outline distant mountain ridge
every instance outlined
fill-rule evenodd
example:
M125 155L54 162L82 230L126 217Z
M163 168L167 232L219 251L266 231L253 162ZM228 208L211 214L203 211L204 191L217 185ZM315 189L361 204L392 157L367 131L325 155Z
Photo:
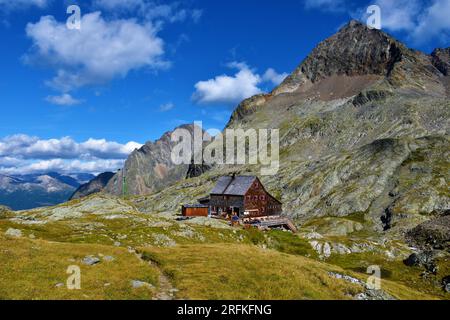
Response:
M165 133L156 141L149 141L142 147L132 152L126 161L124 168L115 174L105 187L105 191L111 194L120 195L124 193L128 195L142 195L158 191L191 175L195 175L198 171L203 172L201 166L198 168L190 164L175 165L171 158L171 154L174 147L177 143L171 140L171 136L174 131L178 129L187 129L192 135L195 127L192 123L178 127L171 131ZM127 190L122 190L124 185Z
M67 201L72 194L81 184L94 177L92 174L78 173L66 175L53 172L43 174L7 175L0 174L0 205L4 205L9 207L14 210L24 210L44 206L55 205Z
M70 198L70 200L79 199L90 195L96 193L103 191L106 186L113 177L114 177L115 173L110 172L106 172L101 174L100 174L88 182L78 187L76 191L74 192Z

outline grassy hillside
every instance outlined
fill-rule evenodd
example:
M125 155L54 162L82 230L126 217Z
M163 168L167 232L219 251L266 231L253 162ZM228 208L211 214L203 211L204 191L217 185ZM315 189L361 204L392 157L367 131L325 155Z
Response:
M3 280L0 286L0 299L152 299L157 298L162 287L168 285L161 282L161 272L168 280L173 298L193 299L350 299L365 290L362 286L333 278L328 272L344 272L341 268L303 257L263 249L249 245L224 244L206 245L183 245L171 248L141 248L142 260L138 255L123 248L90 244L55 243L41 240L13 239L0 235L0 250L2 257L2 267L0 274ZM435 298L393 282L385 282L384 287L394 296L407 299L430 299ZM81 269L81 290L68 290L65 285L68 276L66 272L69 265L78 265ZM82 264L83 258L90 255L100 257L101 262L91 266ZM133 288L132 281L144 281L148 286ZM114 257L111 262L104 257Z
M293 299L297 300L310 299L350 299L364 290L361 286L331 277L329 273L334 272L340 273L344 272L342 268L310 259L300 256L285 254L272 250L266 250L252 246L244 245L229 245L218 244L214 245L188 245L167 249L142 249L144 258L154 262L173 278L175 284L180 289L179 298L198 299ZM403 285L388 281L384 281L383 288L394 296L403 299L433 299L433 296L420 293ZM356 275L362 279L361 275Z
M5 237L2 232L0 236L0 257L1 261L0 276L2 280L0 286L0 299L136 299L151 299L157 289L158 283L158 269L136 258L134 254L130 253L124 248L91 244L58 243L41 240L19 239ZM70 265L78 265L81 269L81 290L67 290L66 283L69 276L66 272ZM134 280L139 280L155 285L155 289L141 288L133 289L130 283ZM82 263L83 258L91 255L100 257L101 262L95 265L89 266ZM104 257L111 257L115 260L110 261Z
M21 212L2 211L0 218L0 255L1 267L0 299L171 299L175 298L198 299L352 299L367 290L363 285L336 278L329 272L351 276L364 282L367 277L365 268L372 263L382 265L383 292L394 298L405 299L449 299L439 290L420 278L420 268L408 268L401 262L401 258L389 259L385 256L386 247L376 247L372 251L358 254L340 255L333 253L327 259L315 250L308 239L308 225L301 229L299 235L280 231L263 232L230 227L225 222L203 218L186 221L176 221L174 213L166 212L147 214L138 211L132 202L106 195L95 195L82 200L75 200L63 205ZM65 285L68 275L66 271L71 264L81 267L81 290L68 290ZM339 242L349 246L352 238L333 236L319 241ZM98 257L98 264L87 265L82 261L87 257ZM450 270L443 268L439 276Z

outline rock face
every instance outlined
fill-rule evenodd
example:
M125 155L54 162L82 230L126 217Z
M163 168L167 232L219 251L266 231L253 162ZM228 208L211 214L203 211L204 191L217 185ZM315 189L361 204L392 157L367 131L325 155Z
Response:
M279 88L275 89L275 93L287 92L292 91L309 81L314 83L331 76L336 75L344 75L351 76L372 74L383 76L389 76L396 64L402 60L408 51L403 45L387 35L376 30L369 30L359 22L353 20L336 34L319 44L293 74L286 79Z
M211 169L211 166L204 163L201 165L196 165L198 164L191 163L191 164L188 169L186 176L187 179L192 178L198 177L205 173Z
M407 48L406 46L385 33L375 29L371 29L357 21L351 21L336 34L319 44L292 75L285 80L273 93L277 94L291 91L308 82L316 83L324 79L334 76L354 76L377 75L387 79L396 86L404 86L409 84L410 77L419 78L423 80L436 81L442 71L433 69L429 57ZM437 51L436 55L441 62L449 59L445 55L445 51ZM415 74L411 74L412 70Z
M70 200L78 199L84 197L89 196L89 195L103 191L106 186L111 179L114 175L114 173L110 172L106 172L99 175L89 182L80 186L74 193L71 197Z
M447 276L443 278L442 282L443 290L448 293L450 293L450 276Z
M154 192L162 189L178 181L186 178L190 169L190 165L175 165L171 158L171 154L174 147L177 143L171 141L172 132L167 132L158 140L154 142L148 142L140 149L135 151L130 155L125 164L124 169L119 172L110 180L105 189L106 192L116 195L121 195L124 193L128 195L142 195ZM182 125L176 129L187 129L193 136L194 132L194 125ZM122 190L124 185L127 190Z
M409 241L414 245L421 247L430 247L434 249L445 250L450 251L450 215L437 218L421 224L408 232L406 236Z
M435 49L431 55L433 64L443 75L447 76L449 75L450 65L450 48L445 48L447 49Z

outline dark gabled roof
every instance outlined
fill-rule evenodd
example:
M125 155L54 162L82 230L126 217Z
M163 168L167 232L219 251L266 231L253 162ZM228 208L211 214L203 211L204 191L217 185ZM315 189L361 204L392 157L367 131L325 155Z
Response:
M234 176L236 177L228 176L223 176L225 177L220 177L215 187L211 192L211 194L218 195L233 195L244 196L250 188L257 177L253 176Z

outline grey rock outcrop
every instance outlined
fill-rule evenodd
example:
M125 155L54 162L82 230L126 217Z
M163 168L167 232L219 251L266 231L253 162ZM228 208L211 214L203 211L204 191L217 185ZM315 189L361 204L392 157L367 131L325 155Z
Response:
M185 179L189 172L192 172L190 164L177 165L172 161L171 156L172 150L178 143L171 140L172 132L167 132L161 138L154 142L148 142L141 148L133 152L126 161L124 168L113 176L105 188L106 192L116 195L143 195L158 191L179 181ZM193 137L195 125L184 125L174 129L185 129L189 131Z
M435 49L431 55L433 64L438 70L442 72L443 75L447 76L449 75L450 67L450 46L449 48L441 49L442 48Z
M446 250L450 251L450 215L436 218L423 223L411 230L406 234L406 238L414 245L421 247L430 247L434 249L442 250Z
M11 237L18 238L22 237L22 231L18 229L10 228L5 232L5 235Z
M79 199L90 195L96 193L103 191L106 186L110 180L111 180L114 175L114 173L110 172L107 172L100 174L96 177L87 183L80 186L74 193L71 197L70 200Z
M87 256L82 260L83 264L90 266L100 263L100 259L98 257L92 256Z
M443 278L442 282L443 288L445 292L450 293L450 276L447 276Z

